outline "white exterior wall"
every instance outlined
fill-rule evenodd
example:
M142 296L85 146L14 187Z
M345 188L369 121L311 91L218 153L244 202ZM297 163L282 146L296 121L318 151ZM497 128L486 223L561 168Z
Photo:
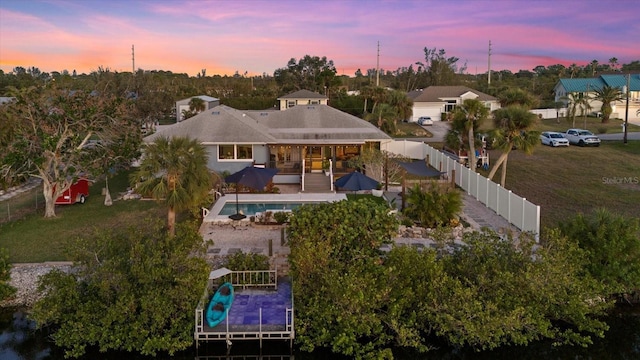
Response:
M441 115L444 110L444 103L423 103L419 102L414 104L413 109L413 113L411 118L411 122L417 122L420 117L425 116L429 116L434 121L441 121Z
M294 106L305 105L311 105L312 102L317 102L320 104L324 105L328 105L328 99L322 99L296 98L290 98L286 99L280 99L280 110L285 110L289 107L287 105L289 101L295 101L296 105Z

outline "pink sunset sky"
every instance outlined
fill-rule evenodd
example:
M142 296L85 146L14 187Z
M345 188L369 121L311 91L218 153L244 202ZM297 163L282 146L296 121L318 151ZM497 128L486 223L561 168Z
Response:
M467 74L486 73L488 65L488 44L492 43L491 70L532 70L536 65L571 64L585 65L595 59L605 64L614 56L621 64L640 59L640 0L605 1L601 0L500 0L414 1L300 0L296 1L264 0L211 1L201 0L1 0L0 5L0 69L8 73L18 66L35 67L47 72L67 70L88 73L102 67L121 72L132 70L132 45L135 45L135 68L147 70L165 70L194 76L204 68L208 75L231 75L237 72L250 75L273 74L274 70L284 67L291 58L299 59L305 55L324 56L333 61L339 75L353 76L357 69L375 69L379 41L379 68L393 70L424 60L424 47L445 49L446 55L458 57L460 66L467 62Z

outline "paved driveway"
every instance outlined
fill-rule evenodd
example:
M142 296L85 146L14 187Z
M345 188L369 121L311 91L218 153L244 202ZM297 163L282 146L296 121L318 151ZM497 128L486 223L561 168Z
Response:
M426 137L399 138L393 140L401 140L405 139L409 141L413 141L429 143L439 143L444 142L446 135L450 128L450 123L445 121L446 122L438 121L434 121L434 124L429 126L422 126L422 128L428 131L433 134L433 137L426 138Z

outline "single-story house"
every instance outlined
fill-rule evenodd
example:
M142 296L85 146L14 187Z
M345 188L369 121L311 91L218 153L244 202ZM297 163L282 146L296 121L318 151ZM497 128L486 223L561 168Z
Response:
M622 91L626 90L627 82L627 75L621 74L610 74L592 78L570 78L560 79L554 87L555 101L568 104L568 94L575 93L586 94L592 99L594 98L596 90L600 90L603 86L608 86L620 89ZM636 112L640 107L640 74L631 74L629 78L629 115L631 118L635 117ZM623 118L626 105L626 95L624 99L612 104L612 117ZM601 109L602 103L595 100L591 100L589 104L594 112Z
M207 149L209 156L208 166L212 171L233 173L251 164L280 169L274 180L275 183L290 184L300 183L302 173L321 172L331 160L333 172L339 174L350 170L349 159L360 154L365 147L380 148L380 142L392 141L389 136L370 123L359 118L324 104L310 104L302 105L298 104L283 111L255 111L239 110L223 105L212 108L174 125L168 126L145 138L145 142L151 142L160 137L187 137L199 140Z
M283 96L277 99L279 104L279 110L285 110L292 107L300 105L315 105L319 104L328 105L328 98L327 96L303 89Z
M183 116L182 114L183 110L189 110L190 106L189 105L192 98L198 98L204 101L205 105L205 110L209 110L216 106L220 105L220 100L216 98L210 96L204 95L196 96L176 101L175 110L176 108L176 121L177 123L183 120Z
M483 102L491 112L501 107L500 106L498 99L492 96L464 86L431 86L424 89L416 90L410 92L406 95L413 100L413 112L411 120L413 122L417 121L420 117L426 116L430 117L433 121L439 121L444 120L443 115L453 110L457 105L461 105L466 99L477 99Z

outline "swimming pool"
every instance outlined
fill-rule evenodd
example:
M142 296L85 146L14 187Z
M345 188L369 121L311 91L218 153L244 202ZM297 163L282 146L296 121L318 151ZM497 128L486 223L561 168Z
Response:
M290 211L299 207L304 204L308 204L339 201L346 200L346 195L342 193L298 193L296 194L239 194L238 199L238 208L247 217L245 221L250 221L250 218L257 213L263 213L266 211ZM209 211L205 211L205 215L204 222L230 222L229 215L236 214L236 200L235 195L225 195L217 200Z
M305 204L320 203L318 202L272 202L274 203L266 202L261 203L238 203L238 212L248 216L252 216L259 212L262 213L267 211L286 210L292 211ZM235 201L227 201L218 214L221 215L229 215L236 214L236 205Z

